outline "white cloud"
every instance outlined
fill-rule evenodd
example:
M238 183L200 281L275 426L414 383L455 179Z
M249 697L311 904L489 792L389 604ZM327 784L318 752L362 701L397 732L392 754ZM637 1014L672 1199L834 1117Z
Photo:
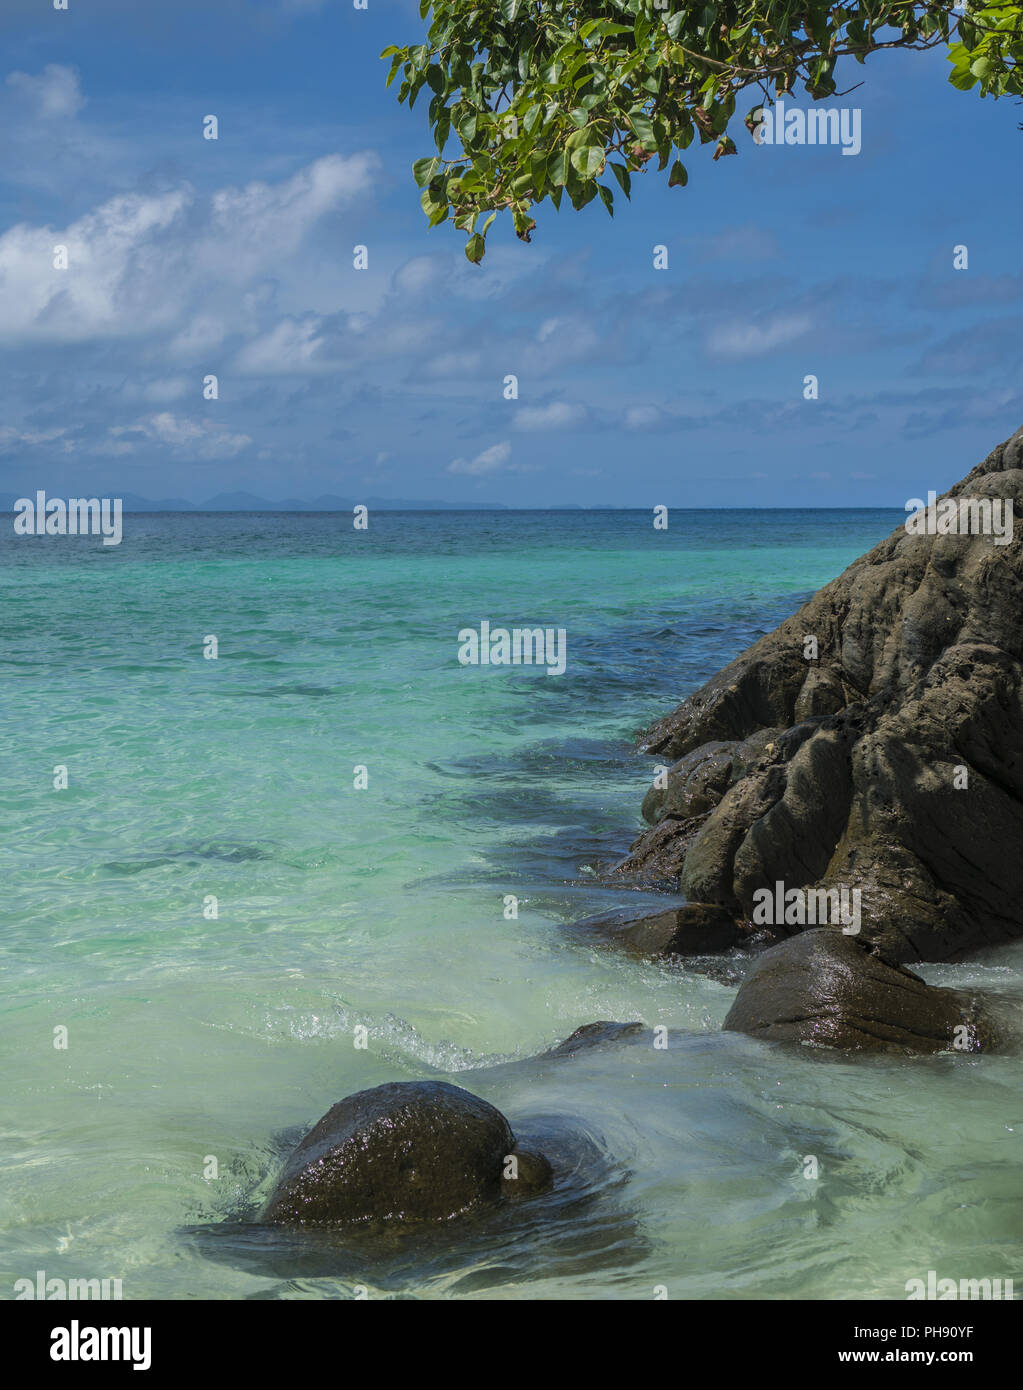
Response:
M479 352L448 352L432 357L416 369L416 374L432 380L441 380L464 377L480 368L481 358Z
M541 325L536 335L536 342L542 346L538 356L538 362L541 370L549 370L563 363L581 360L599 350L606 353L607 344L597 326L591 319L580 315L547 318Z
M811 327L811 320L806 315L778 317L761 324L735 321L717 326L711 330L707 342L708 349L717 355L731 357L741 357L759 355L774 347L793 341L808 332Z
M335 154L320 158L285 181L273 185L257 180L240 189L228 188L215 193L211 201L211 222L199 245L201 260L210 269L227 270L234 279L247 274L272 272L280 258L296 251L313 223L328 212L349 202L369 187L376 160L372 155L362 154L347 157Z
M254 442L249 435L233 434L211 423L177 416L169 412L158 412L131 425L110 427L109 434L114 437L115 443L102 445L102 451L119 454L135 452L137 444L144 440L160 442L179 455L206 461L220 460L234 457Z
M51 444L63 438L67 431L62 426L39 431L23 430L13 426L2 426L0 430L0 453L7 453L27 447L35 447L46 444ZM66 452L72 447L71 441L65 441L63 446Z
M234 366L239 372L259 374L279 374L311 370L325 342L320 330L321 321L314 315L301 320L284 319L268 332L247 345L239 353Z
M470 460L459 458L454 460L447 466L446 473L479 476L496 472L502 469L511 455L511 445L507 442L501 442L483 451Z
M239 189L227 188L204 200L188 185L160 195L122 195L105 202L64 229L18 224L0 236L0 341L77 342L98 338L127 338L179 329L174 345L182 357L201 313L206 326L217 321L210 300L235 317L237 331L251 331L258 305L238 289L252 289L252 282L281 275L283 262L297 251L312 227L324 214L346 204L368 188L376 159L365 154L350 156L328 155L276 185L257 181ZM54 247L67 246L68 269L54 269Z
M185 361L194 361L219 346L228 332L222 319L199 313L167 344L168 356Z
M660 407L652 405L629 406L625 411L624 422L627 429L634 430L650 430L662 427L667 423L669 418Z
M527 431L555 430L579 427L585 423L587 416L585 408L579 405L565 402L553 402L543 407L524 407L517 412L514 423L516 429Z
M45 118L74 116L84 105L85 99L81 92L77 70L58 64L48 64L37 77L21 71L10 72L5 83L10 89L24 98L34 114Z
M416 295L433 285L438 284L447 278L449 267L448 263L442 257L422 255L410 259L395 272L392 278L393 288L402 295Z

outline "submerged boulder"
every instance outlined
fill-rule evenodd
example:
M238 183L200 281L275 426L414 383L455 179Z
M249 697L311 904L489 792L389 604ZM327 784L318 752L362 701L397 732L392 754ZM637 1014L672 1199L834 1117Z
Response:
M723 951L748 939L750 933L736 922L734 914L716 904L688 903L655 912L621 910L588 918L572 924L571 931L595 944L610 943L644 956L684 956Z
M538 1056L542 1058L557 1058L574 1055L580 1052L588 1051L609 1043L619 1043L625 1040L633 1040L645 1034L646 1030L641 1022L619 1022L602 1020L582 1026L574 1031L570 1036Z
M941 498L912 533L903 526L823 589L792 618L750 648L647 733L643 747L672 763L664 792L648 796L643 810L654 823L615 871L632 879L679 887L689 900L718 905L739 919L755 922L756 893L775 887L861 891L863 937L889 961L954 960L976 949L1023 936L1023 902L1018 891L1017 847L1023 840L1023 529L1014 524L1023 508L1023 429Z
M444 1082L392 1082L350 1096L334 1105L294 1150L260 1218L262 1222L292 1225L353 1225L381 1222L438 1222L506 1197L528 1196L550 1185L553 1172L544 1156L519 1150L507 1120L495 1107L464 1089Z
M765 951L754 961L723 1024L724 1029L765 1039L838 1048L903 1053L1007 1051L1011 1041L1001 1020L975 993L930 986L906 968L888 965L844 933L825 927L802 933Z

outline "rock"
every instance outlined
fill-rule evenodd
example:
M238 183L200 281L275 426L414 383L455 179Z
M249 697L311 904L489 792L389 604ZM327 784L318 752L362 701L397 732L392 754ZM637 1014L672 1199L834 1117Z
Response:
M909 534L903 527L856 562L773 633L767 634L648 732L646 750L674 760L667 790L644 806L657 821L615 871L639 882L679 887L689 900L716 904L741 920L754 920L755 894L780 882L786 887L861 890L862 937L890 961L949 960L1023 935L1023 899L1018 892L1017 848L1023 841L1023 530L1018 524L1006 545L991 534ZM1017 518L1023 507L1023 429L944 496L1011 503ZM817 638L817 660L804 658L804 637Z
M738 780L758 760L769 743L785 734L785 728L759 730L741 742L710 742L687 754L667 770L665 787L652 786L645 797L642 808L643 817L653 826L666 816L682 821L705 816L719 803L726 790Z
M596 942L607 942L645 956L685 956L724 951L748 937L749 933L740 929L733 914L719 905L708 903L689 903L657 913L635 913L625 910L589 918L573 924L571 930L587 936Z
M737 742L708 742L689 753L669 768L666 777L667 787L652 786L644 799L642 813L648 823L655 824L666 815L682 820L707 814L720 800L731 781L733 755Z
M553 1170L551 1164L543 1154L524 1151L516 1148L509 1157L509 1165L512 1171L502 1176L502 1194L511 1199L532 1196L551 1187L553 1179Z
M754 962L722 1027L765 1039L840 1048L905 1053L1003 1051L1009 1040L979 999L971 993L929 986L906 968L890 966L841 931L825 928L802 932L762 953Z
M440 1222L506 1196L525 1196L550 1185L551 1169L544 1157L519 1151L507 1120L496 1108L465 1090L445 1082L402 1082L385 1084L350 1096L333 1106L294 1150L259 1220L285 1225L354 1225L376 1222ZM503 1177L507 1166L519 1169L516 1179ZM516 1165L506 1165L509 1155L515 1156Z
M605 1044L639 1036L645 1032L644 1025L638 1022L623 1023L606 1021L599 1021L579 1027L568 1038L538 1056L545 1058L564 1057Z

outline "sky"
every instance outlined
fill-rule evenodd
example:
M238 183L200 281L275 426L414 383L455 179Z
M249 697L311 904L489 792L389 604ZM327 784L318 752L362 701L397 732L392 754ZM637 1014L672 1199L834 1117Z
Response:
M839 86L863 84L827 104L861 110L862 151L851 157L835 146L754 146L739 127L739 155L713 162L711 145L687 151L688 187L668 189L666 174L634 175L632 204L539 210L531 245L497 219L481 267L464 259L464 235L447 223L428 232L410 164L434 150L423 107L400 107L378 54L388 43L421 42L425 28L410 0L227 0L72 0L63 12L40 0L2 0L0 53L0 495L123 495L202 501L224 491L311 499L323 493L519 506L897 506L950 486L1023 423L1022 104L953 90L942 54L880 54L839 74ZM203 139L203 118L216 114L219 139ZM68 269L53 268L54 246L68 247ZM518 400L504 399L507 375L518 377ZM804 399L806 376L818 377L818 399ZM968 268L954 269L954 247L967 247ZM202 395L208 374L218 377L218 399ZM657 245L668 247L667 269L653 268ZM353 266L358 245L367 247L368 269Z

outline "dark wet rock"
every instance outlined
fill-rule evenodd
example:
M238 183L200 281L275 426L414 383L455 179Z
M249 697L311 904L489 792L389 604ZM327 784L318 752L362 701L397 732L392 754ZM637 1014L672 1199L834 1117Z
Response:
M294 1150L260 1218L263 1222L296 1225L352 1225L384 1222L443 1221L509 1195L522 1196L550 1184L551 1171L545 1159L519 1151L507 1119L491 1104L448 1082L394 1082L355 1094L334 1105ZM508 1156L516 1156L518 1173L514 1180L505 1180Z
M1009 1042L1004 1019L986 1008L983 1000L970 992L933 987L905 968L889 965L842 931L825 928L800 933L762 953L753 963L723 1024L724 1029L766 1039L839 1048L904 1053L1004 1051Z
M553 1181L553 1167L543 1153L534 1153L516 1148L507 1158L502 1179L502 1194L508 1198L531 1197L549 1188Z
M779 728L758 731L741 741L707 743L687 754L667 770L665 777L666 786L652 785L644 800L641 812L649 824L654 825L666 817L681 821L705 817L720 801L724 793L758 761L769 744L785 735L787 730Z
M667 790L644 806L657 820L615 872L638 882L677 887L691 900L717 904L741 920L752 920L756 891L775 886L861 889L863 937L889 961L948 960L1023 935L1017 847L1023 842L1023 560L1023 429L944 497L1012 501L1016 524L1009 544L996 544L992 534L910 535L903 527L854 564L775 631L762 638L652 729L643 742L648 752L674 760ZM817 660L803 656L806 636L818 639ZM729 761L728 785L721 791L725 760Z
M612 1042L619 1042L625 1039L640 1036L646 1031L643 1024L639 1022L624 1023L607 1021L598 1021L580 1027L565 1040L540 1055L545 1058L562 1057L567 1056Z
M625 910L592 917L573 924L570 930L598 943L610 943L644 956L687 956L722 951L748 938L749 933L736 922L734 915L718 904L693 902L652 914Z
M746 955L733 955L726 956L712 956L698 957L687 960L686 968L689 973L699 974L721 985L734 988L742 983L750 969L750 957Z
M688 851L707 817L699 816L683 821L667 815L633 845L629 857L610 868L609 877L624 877L641 887L647 886L678 892Z
M554 1177L528 1201L514 1201L513 1180L506 1180L503 1200L479 1204L453 1220L415 1221L370 1221L349 1225L327 1223L300 1225L261 1221L250 1199L242 1199L225 1218L184 1227L178 1235L204 1257L266 1280L342 1280L353 1287L368 1284L392 1297L408 1290L416 1297L431 1280L443 1278L449 1291L591 1275L595 1271L620 1270L649 1256L649 1236L628 1205L630 1173L587 1128L561 1116L532 1116L522 1122L518 1180L545 1181L546 1170L527 1173L522 1150L547 1156ZM271 1147L283 1158L295 1140L292 1134L276 1136ZM255 1297L292 1297L291 1284ZM492 1070L496 1075L523 1064L510 1063Z
M720 741L707 743L689 753L667 770L665 787L652 786L644 799L642 813L648 823L654 824L667 815L679 820L707 814L720 800L731 780L733 756L737 743Z

